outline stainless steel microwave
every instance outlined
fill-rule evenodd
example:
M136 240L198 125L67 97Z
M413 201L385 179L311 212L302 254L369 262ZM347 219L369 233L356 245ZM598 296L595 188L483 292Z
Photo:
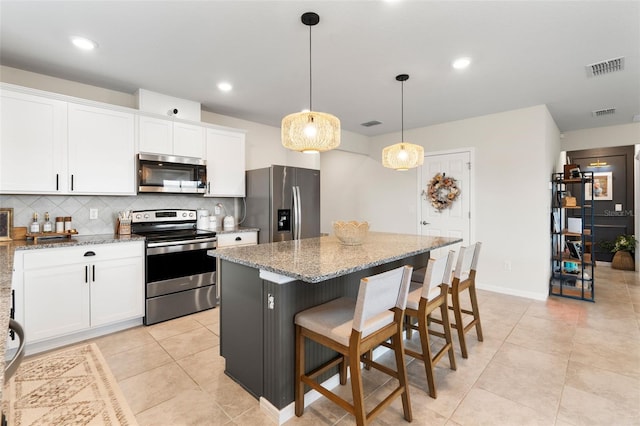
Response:
M205 193L207 181L206 174L206 161L199 158L163 155L140 153L138 156L138 192L142 193L146 192L159 193Z

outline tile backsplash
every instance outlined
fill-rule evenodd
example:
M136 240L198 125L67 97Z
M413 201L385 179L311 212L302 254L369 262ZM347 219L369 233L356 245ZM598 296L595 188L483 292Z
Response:
M45 212L49 212L52 222L58 216L72 216L72 228L76 228L79 234L84 235L113 234L115 228L118 211L129 210L166 209L208 209L213 216L215 204L220 203L224 206L221 212L218 223L222 223L225 210L239 219L241 198L206 198L200 195L152 194L140 194L136 196L87 196L65 195L0 195L0 207L8 207L13 208L13 227L28 227L32 221L33 213L37 211L39 220L43 223ZM89 219L90 209L98 209L98 219Z

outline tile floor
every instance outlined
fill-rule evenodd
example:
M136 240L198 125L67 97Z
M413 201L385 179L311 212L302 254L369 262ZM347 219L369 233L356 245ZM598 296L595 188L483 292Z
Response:
M478 292L485 342L477 342L474 334L469 334L470 356L465 361L456 350L458 371L449 370L446 356L438 365L436 374L437 400L426 395L426 380L421 362L411 360L408 366L414 425L640 425L640 273L612 270L607 266L598 266L596 273L596 303L553 297L544 302L483 291ZM219 308L148 327L140 327L95 339L120 385L140 425L270 425L275 424L260 410L258 402L224 374L224 359L219 356ZM320 399L307 408L303 417L291 419L286 425L355 425L354 419L340 408L324 399ZM373 402L386 395L386 376L373 370L364 373L368 401ZM373 422L379 425L404 424L400 401L398 400Z

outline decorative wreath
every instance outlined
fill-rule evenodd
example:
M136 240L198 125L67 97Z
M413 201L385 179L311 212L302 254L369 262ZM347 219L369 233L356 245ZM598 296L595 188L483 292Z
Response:
M456 179L450 177L446 177L444 173L437 173L429 182L427 188L426 195L435 209L439 211L450 207L452 203L456 200L460 193L460 189L458 188Z

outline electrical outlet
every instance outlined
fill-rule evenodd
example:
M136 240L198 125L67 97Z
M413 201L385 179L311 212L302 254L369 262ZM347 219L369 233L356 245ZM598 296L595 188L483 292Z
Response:
M96 208L90 208L89 217L90 220L93 220L98 219L98 209Z
M218 215L221 214L221 210L220 206L217 206L217 204L214 208L214 214Z

